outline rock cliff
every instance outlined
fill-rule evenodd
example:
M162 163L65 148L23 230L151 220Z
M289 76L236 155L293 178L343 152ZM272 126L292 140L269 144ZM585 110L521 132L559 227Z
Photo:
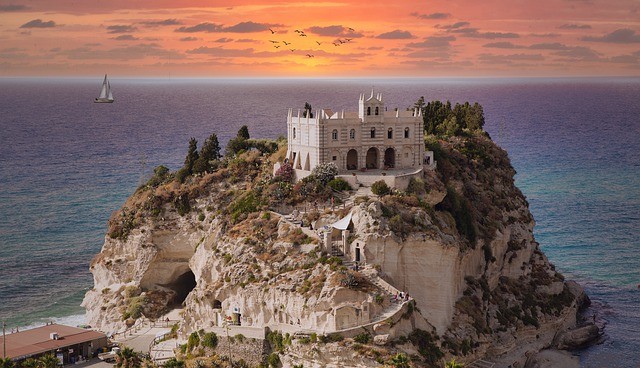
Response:
M335 210L324 207L333 193L310 179L291 185L286 178L272 178L272 164L282 158L283 150L270 155L255 151L221 161L214 172L191 176L181 183L169 176L152 181L138 190L112 218L102 251L91 263L95 287L87 293L84 302L90 324L106 331L120 331L143 316L154 320L176 306L183 308L180 331L184 336L193 331L220 327L226 321L246 327L267 328L301 336L339 334L348 338L359 332L373 337L364 344L376 343L377 348L363 348L362 342L342 341L325 351L342 350L328 357L305 343L278 350L285 365L303 363L307 366L377 366L399 355L408 355L415 366L432 366L453 355L466 362L477 358L519 360L529 350L538 350L551 346L557 333L576 326L576 313L585 296L578 284L565 281L544 256L533 236L534 222L523 194L514 186L514 172L506 153L482 134L475 135L428 141L428 147L435 152L437 170L425 171L422 177L412 179L406 191L383 196L357 196L353 191L347 205ZM318 225L331 223L350 212L352 218L346 253L342 258L328 255L323 238L270 210L303 209L302 222ZM395 290L410 294L414 302L397 306L392 299ZM341 263L353 260L356 249L366 270L350 270Z

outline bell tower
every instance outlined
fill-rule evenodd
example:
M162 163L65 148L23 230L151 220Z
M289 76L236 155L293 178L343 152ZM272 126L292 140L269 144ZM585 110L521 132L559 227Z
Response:
M372 87L371 96L365 100L365 94L361 94L359 100L359 117L363 123L372 122L380 122L383 120L384 112L384 103L382 98L382 94L380 93L374 95L374 91Z

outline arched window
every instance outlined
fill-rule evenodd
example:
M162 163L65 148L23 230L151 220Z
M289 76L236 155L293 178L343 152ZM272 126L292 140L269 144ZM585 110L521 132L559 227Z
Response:
M371 107L369 107L371 106L367 107L367 115L371 115Z
M293 139L297 138L296 137L296 129L294 126L293 131Z
M351 129L350 132L350 139L355 139L355 129Z
M404 131L404 138L409 138L409 135L410 131L409 127L406 127Z
M379 115L379 107L376 106L375 109L375 115Z
M387 137L388 139L392 139L393 137L393 129L391 128L389 128L387 133Z
M338 130L334 129L332 132L332 138L333 140L337 140L338 138Z
M371 138L375 138L375 128L373 128L375 127L371 128L370 135Z

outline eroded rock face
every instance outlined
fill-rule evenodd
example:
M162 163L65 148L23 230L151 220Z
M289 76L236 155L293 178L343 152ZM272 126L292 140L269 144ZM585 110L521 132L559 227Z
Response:
M564 281L540 250L533 236L534 223L525 198L513 184L514 172L505 153L483 136L466 139L456 138L440 143L443 156L438 162L438 171L427 171L419 181L409 185L414 192L360 199L350 210L352 218L346 256L376 268L387 283L416 300L412 318L398 318L394 324L376 323L367 327L376 343L382 345L417 328L438 334L437 346L448 356L457 356L465 360L515 353L524 345L537 350L549 346L558 332L575 326L577 308L588 300L579 284ZM252 187L250 179L233 184L204 178L208 180L183 216L167 203L156 217L148 218L124 239L106 238L103 249L91 264L95 287L84 298L89 324L105 331L118 331L140 315L139 304L144 315L152 318L174 307L184 306L181 334L221 325L226 318L237 318L242 325L284 330L310 330L321 334L365 324L390 309L389 292L363 278L357 288L344 283L347 272L322 255L319 242L308 237L300 229L266 210L252 210L246 219L235 221L226 210L230 201ZM339 365L349 361L354 366L374 366L373 360L360 357L351 350L335 355L307 350L292 358L303 356L310 366ZM315 225L330 224L340 218L337 213L320 213ZM582 335L561 340L564 347L573 347Z

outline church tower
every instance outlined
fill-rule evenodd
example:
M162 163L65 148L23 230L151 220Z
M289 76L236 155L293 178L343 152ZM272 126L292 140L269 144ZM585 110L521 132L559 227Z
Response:
M359 105L359 117L363 123L372 122L382 122L384 114L384 103L382 97L382 93L379 93L374 96L374 90L372 89L370 97L365 100L365 94L360 94Z

